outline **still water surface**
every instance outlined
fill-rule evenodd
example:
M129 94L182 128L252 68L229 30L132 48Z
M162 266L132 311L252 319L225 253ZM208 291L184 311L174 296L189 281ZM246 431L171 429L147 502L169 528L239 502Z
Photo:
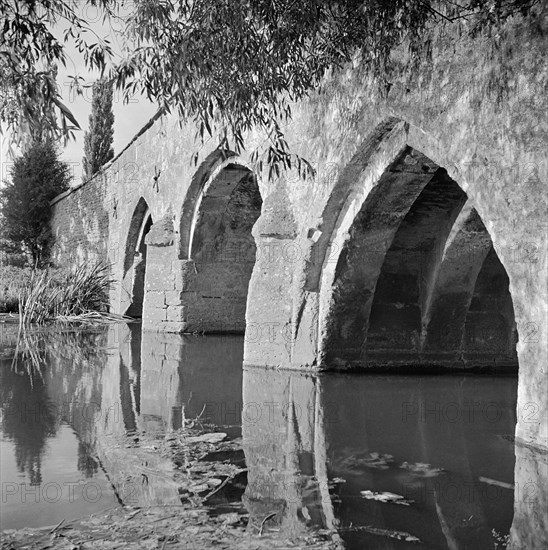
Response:
M338 530L347 548L417 548L416 544L386 537L382 532L405 532L423 541L422 548L493 548L492 529L505 536L509 531L513 514L514 448L508 437L514 433L517 379L480 376L417 376L345 375L309 376L286 371L242 368L243 337L159 335L140 332L139 326L116 325L107 329L30 336L29 344L42 366L39 372L25 356L13 365L14 344L4 337L0 356L1 426L2 529L51 525L131 501L135 487L114 491L108 477L131 468L132 450L146 434L162 434L180 428L185 418L197 418L221 427L233 438L241 437L248 471L243 501L251 517L260 520L275 510L284 536L310 525ZM178 488L165 474L171 466L160 459L146 471L146 491L139 487L139 504L172 504L180 501ZM374 500L386 492L402 496L403 504Z

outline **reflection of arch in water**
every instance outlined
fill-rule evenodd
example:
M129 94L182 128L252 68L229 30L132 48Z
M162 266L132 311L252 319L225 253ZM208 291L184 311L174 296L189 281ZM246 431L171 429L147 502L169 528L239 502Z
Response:
M336 524L329 492L327 475L324 419L324 411L319 408L319 383L316 377L295 373L245 368L244 372L242 430L244 450L248 472L248 483L243 500L250 514L250 524L258 529L263 519L271 514L275 514L268 525L281 525L284 536L302 536L311 526L333 529Z
M127 337L124 345L120 350L120 405L122 420L127 434L134 433L142 429L140 416L141 372L141 330L140 325L128 324L127 329Z
M241 394L243 346L243 337L234 335L213 335L206 338L165 333L159 334L144 331L142 335L141 406L141 416L143 424L147 429L162 430L176 430L180 428L184 419L190 420L199 417L202 423L223 426L223 431L228 426L239 426L241 417Z
M122 291L122 310L126 315L139 318L142 316L144 295L147 252L147 246L145 242L145 238L151 227L153 222L148 206L145 200L141 197L136 206L131 220L126 243L123 268Z
M532 533L523 498L513 505L514 446L507 438L515 425L516 380L508 377L494 379L476 376L464 380L451 377L373 376L354 378L351 385L347 376L335 375L308 376L294 372L245 368L243 386L243 442L248 470L248 486L243 500L250 514L250 525L258 529L263 519L274 513L265 528L279 526L284 534L302 535L311 526L333 529L348 543L353 539L354 547L367 547L383 540L360 529L365 526L407 532L420 538L428 547L460 549L492 545L491 528L506 535L512 521L512 512L527 521L513 526L514 540L528 540L530 548L541 547L544 536L541 507L535 514L539 519ZM366 500L359 496L364 490L393 492L415 501L409 508ZM542 504L544 495L529 493L532 501ZM345 479L344 483L333 482L334 477ZM524 473L516 483L524 481Z
M225 332L243 333L245 328L245 314L249 282L255 261L256 248L251 230L261 211L262 200L256 177L246 164L232 154L217 151L206 160L193 179L186 195L181 214L179 258L193 264L185 270L189 277L185 284L185 305L188 311L186 331Z
M388 529L399 529L417 536L430 548L486 548L492 545L491 529L507 534L512 521L514 452L512 443L502 438L513 432L515 424L516 380L510 377L488 378L479 376L466 378L431 376L420 377L372 375L355 379L350 386L342 376L324 376L321 406L330 408L330 422L325 423L330 475L346 479L340 490L350 498L362 490L393 492L415 501L410 507L390 507L385 504L361 499L351 500L356 504L337 508L337 514L341 522L357 526L369 524Z
M96 453L110 483L123 503L137 506L180 505L179 484L173 480L171 473L174 467L172 461L164 457L159 453L148 452L145 460L141 453L128 452L128 448L141 442L141 433L146 427L142 419L141 403L140 356L140 330L138 326L117 324L109 328L109 347L102 373L102 386L101 409L94 424L97 430Z

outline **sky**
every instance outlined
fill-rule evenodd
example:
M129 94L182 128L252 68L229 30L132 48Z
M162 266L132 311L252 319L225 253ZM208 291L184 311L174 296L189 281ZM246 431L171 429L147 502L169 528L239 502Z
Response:
M70 91L70 75L78 75L84 78L83 84L91 85L98 77L99 73L92 73L85 68L84 58L71 43L66 45L67 64L66 68L60 65L58 69L58 83L63 102L72 112L80 126L82 130L75 132L75 140L69 141L65 148L61 143L62 159L71 164L74 175L72 185L77 185L81 183L82 163L84 144L84 131L88 129L89 117L91 110L91 88L85 88L83 96L76 95L74 91ZM115 119L114 126L114 150L115 156L123 149L156 112L157 107L142 96L134 96L127 105L123 103L122 93L114 90L113 110ZM121 23L104 24L101 16L95 7L82 4L80 14L89 24L92 29L102 38L108 38L115 51L122 51L121 30ZM1 173L2 179L7 176L11 162L7 155L7 142L8 136L2 136L1 159L2 168ZM132 1L127 1L123 3L123 9L128 10L132 8ZM61 38L61 28L55 35ZM93 36L89 40L93 42Z

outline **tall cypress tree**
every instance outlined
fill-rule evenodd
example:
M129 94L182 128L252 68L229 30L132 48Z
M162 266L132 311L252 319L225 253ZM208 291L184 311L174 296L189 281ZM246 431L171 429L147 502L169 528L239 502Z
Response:
M85 181L91 178L106 163L114 157L113 140L113 132L114 116L112 107L113 101L113 92L112 83L102 79L94 83L92 91L92 111L89 117L89 130L85 132L84 139L83 180Z

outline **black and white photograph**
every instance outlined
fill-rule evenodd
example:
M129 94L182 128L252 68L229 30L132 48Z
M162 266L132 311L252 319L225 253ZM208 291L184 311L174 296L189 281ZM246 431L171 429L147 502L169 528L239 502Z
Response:
M548 548L548 0L0 0L0 549L9 550L541 550Z

